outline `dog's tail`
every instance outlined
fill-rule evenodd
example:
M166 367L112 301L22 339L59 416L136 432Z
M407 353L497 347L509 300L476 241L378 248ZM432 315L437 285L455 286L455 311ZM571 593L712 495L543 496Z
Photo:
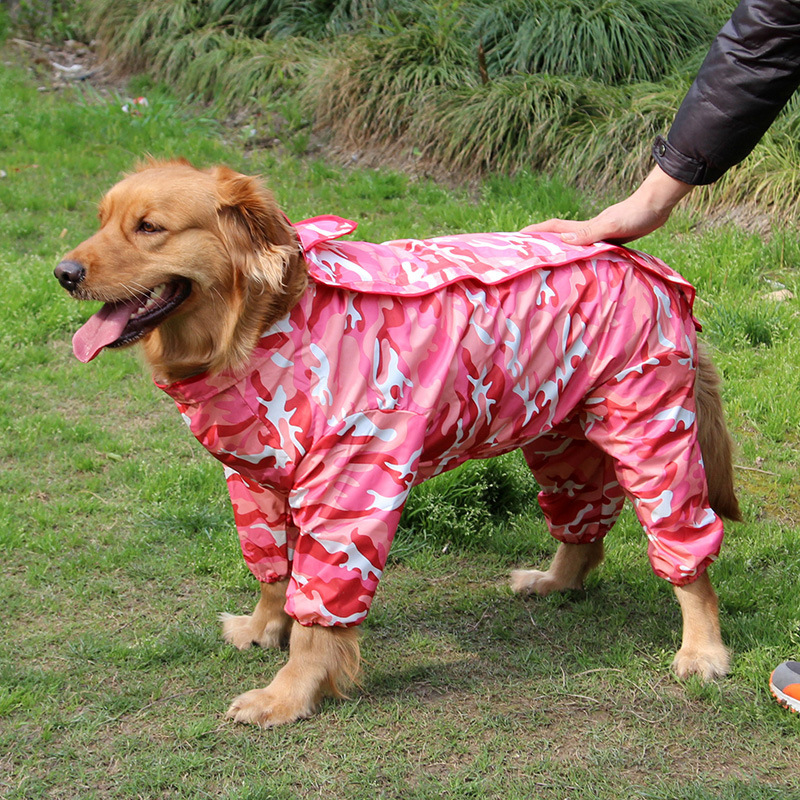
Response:
M720 378L713 364L703 349L699 347L695 391L699 442L703 458L708 484L710 505L717 514L730 520L741 521L741 514L733 483L733 445L725 423L720 393Z

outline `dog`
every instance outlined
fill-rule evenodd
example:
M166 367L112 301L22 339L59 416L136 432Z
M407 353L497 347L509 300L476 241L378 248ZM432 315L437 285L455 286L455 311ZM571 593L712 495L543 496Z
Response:
M683 615L683 640L672 665L678 676L722 677L729 669L729 654L720 635L718 603L706 569L719 553L724 518L741 518L733 485L732 444L724 422L717 373L696 345L692 286L657 258L605 243L573 248L554 235L521 233L471 234L377 244L337 240L356 224L330 215L291 224L258 179L221 167L201 169L179 160L147 162L110 189L99 206L100 230L65 256L54 273L73 298L105 303L72 339L76 356L88 362L102 350L140 343L156 384L173 398L193 433L224 467L244 557L262 589L252 615L223 615L223 637L238 648L289 646L289 658L268 686L239 695L226 714L236 721L269 727L309 717L325 695L342 696L360 672L357 627L369 610L409 489L423 480L465 462L521 448L541 490L539 501L559 548L549 569L513 571L511 588L520 595L577 589L603 556L603 539L629 497L647 533L652 569L673 584Z

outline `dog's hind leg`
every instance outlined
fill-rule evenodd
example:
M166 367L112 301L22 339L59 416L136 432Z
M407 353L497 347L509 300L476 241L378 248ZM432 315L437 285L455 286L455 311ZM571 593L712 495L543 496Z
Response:
M682 646L675 656L672 666L678 677L685 678L695 673L707 681L726 675L729 669L730 655L721 638L717 597L706 571L692 583L674 587L675 593L681 607L683 622Z
M579 424L566 423L522 449L527 463L540 486L539 503L551 532L561 543L548 570L515 570L511 576L511 588L517 593L546 595L551 592L583 588L584 579L603 559L603 537L614 524L624 504L624 495L616 477L613 460L585 438Z
M322 696L326 695L343 696L342 689L347 683L354 682L358 672L360 660L358 633L355 628L327 627L315 625L305 627L294 621L291 632L288 661L267 687L246 692L235 699L225 715L237 722L269 727L312 716Z
M261 597L252 615L235 615L224 613L220 616L223 627L223 639L241 650L247 649L254 643L264 647L279 647L288 640L293 620L284 612L285 595L288 579L279 582L261 584Z
M603 541L600 539L594 542L580 543L561 543L551 564L547 571L531 570L514 570L511 575L511 585L513 592L521 594L536 594L544 596L554 591L582 589L584 580L587 574L603 560Z

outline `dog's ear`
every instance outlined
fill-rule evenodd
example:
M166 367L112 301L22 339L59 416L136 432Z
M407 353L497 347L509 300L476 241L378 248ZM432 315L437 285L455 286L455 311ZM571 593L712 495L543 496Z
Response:
M271 195L256 178L246 176L224 167L218 167L211 171L217 182L218 192L218 219L221 236L235 266L245 277L271 292L279 292L283 285L285 269L292 256L298 252L299 245L294 231L286 218L278 208Z

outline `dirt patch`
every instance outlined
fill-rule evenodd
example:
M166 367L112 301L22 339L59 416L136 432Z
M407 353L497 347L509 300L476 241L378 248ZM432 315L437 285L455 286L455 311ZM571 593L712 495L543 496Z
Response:
M101 60L91 46L74 40L68 40L58 45L30 41L14 37L9 42L21 56L39 83L39 91L56 91L81 85L89 85L101 92L121 89L124 85L124 81L110 69L109 65Z
M753 206L743 205L730 208L726 208L706 214L703 220L698 226L698 231L709 230L731 226L766 239L771 235L775 217L764 209Z

